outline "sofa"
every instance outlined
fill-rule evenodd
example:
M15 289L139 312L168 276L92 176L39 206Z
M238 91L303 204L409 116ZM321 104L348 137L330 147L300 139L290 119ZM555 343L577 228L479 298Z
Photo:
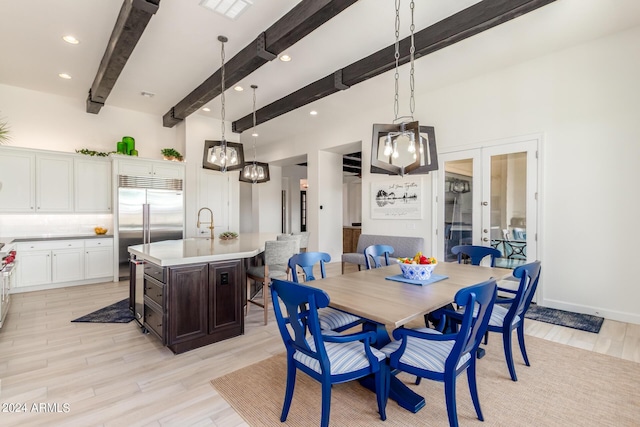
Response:
M358 265L359 271L365 264L364 250L367 246L380 244L393 246L394 252L390 260L395 262L397 258L404 257L413 257L419 251L424 251L424 238L420 237L394 236L375 235L367 234L361 234L358 241L356 253L344 253L341 258L342 264L342 273L344 273L345 263L352 263Z

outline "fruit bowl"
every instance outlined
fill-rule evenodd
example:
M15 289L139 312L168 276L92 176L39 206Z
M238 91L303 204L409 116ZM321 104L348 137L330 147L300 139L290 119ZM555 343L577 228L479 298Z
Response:
M95 226L94 231L97 235L103 235L107 233L108 229L100 227L96 227Z
M426 264L413 264L399 263L404 278L414 280L426 280L430 278L433 271L437 264L438 263Z

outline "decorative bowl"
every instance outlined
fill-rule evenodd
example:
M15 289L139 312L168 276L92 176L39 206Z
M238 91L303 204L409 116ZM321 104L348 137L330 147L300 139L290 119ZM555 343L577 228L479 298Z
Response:
M399 263L404 278L414 280L426 280L430 278L433 271L437 264L411 264Z
M238 238L238 234L234 232L224 232L220 234L219 237L222 240L231 240L236 239Z
M108 229L100 227L95 227L94 230L97 235L103 235L107 233Z

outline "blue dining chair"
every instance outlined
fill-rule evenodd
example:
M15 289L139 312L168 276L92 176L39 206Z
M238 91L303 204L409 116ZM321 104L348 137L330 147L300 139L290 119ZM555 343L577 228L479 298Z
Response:
M380 260L380 258L384 255L385 265L390 265L389 255L394 254L394 248L389 245L372 245L367 247L364 251L365 261L365 265L367 270L374 268L378 268L382 266Z
M495 267L496 258L500 258L502 254L499 250L492 247L469 245L459 245L452 248L451 252L458 257L458 264L463 262L462 255L468 256L471 260L471 265L479 265L485 257L490 256L491 258L491 267Z
M386 404L388 396L388 379L389 373L384 354L371 346L375 341L375 333L371 331L345 335L320 330L318 309L327 307L330 300L326 292L306 285L275 279L271 285L272 300L278 327L287 351L287 375L285 396L280 421L286 421L292 400L297 370L301 371L321 383L322 394L321 427L329 426L331 394L332 385L350 381L372 375L374 379L378 410L381 420L386 420ZM286 316L281 307L280 302L286 307Z
M472 400L479 420L484 421L479 401L476 379L476 352L488 325L497 292L496 279L491 279L482 283L459 290L455 296L455 302L460 306L475 307L475 310L469 310L464 315L458 332L445 334L429 328L411 329L398 328L392 333L395 340L381 349L389 358L390 369L397 369L422 378L444 382L445 399L450 427L458 426L456 403L456 377L466 370Z
M288 266L292 274L293 282L300 283L297 266L301 268L304 274L306 281L311 281L316 279L313 271L315 265L319 263L321 278L326 278L325 262L330 262L331 258L328 253L318 252L304 252L295 255L290 258L288 262ZM363 319L357 316L329 307L318 309L318 314L321 330L333 330L337 332L341 332L363 323Z
M500 298L499 303L494 306L492 310L487 332L494 332L502 334L505 357L508 369L512 380L517 381L512 351L512 331L516 328L520 349L526 366L531 366L526 352L524 330L525 316L537 288L541 270L540 260L517 267L512 274L520 280L517 290L502 287L498 287L499 291L512 294L513 298ZM440 314L458 323L462 320L464 313L464 307L457 311L443 310ZM485 335L485 345L489 338Z

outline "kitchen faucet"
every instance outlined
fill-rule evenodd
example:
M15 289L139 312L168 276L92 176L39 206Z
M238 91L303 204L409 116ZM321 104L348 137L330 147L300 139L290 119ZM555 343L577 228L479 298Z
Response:
M197 219L197 228L199 229L201 224L209 224L210 233L210 237L212 241L214 237L214 222L212 210L206 207L202 207L198 212ZM209 211L210 215L210 222L201 222L200 217L200 215L203 210L205 210Z

